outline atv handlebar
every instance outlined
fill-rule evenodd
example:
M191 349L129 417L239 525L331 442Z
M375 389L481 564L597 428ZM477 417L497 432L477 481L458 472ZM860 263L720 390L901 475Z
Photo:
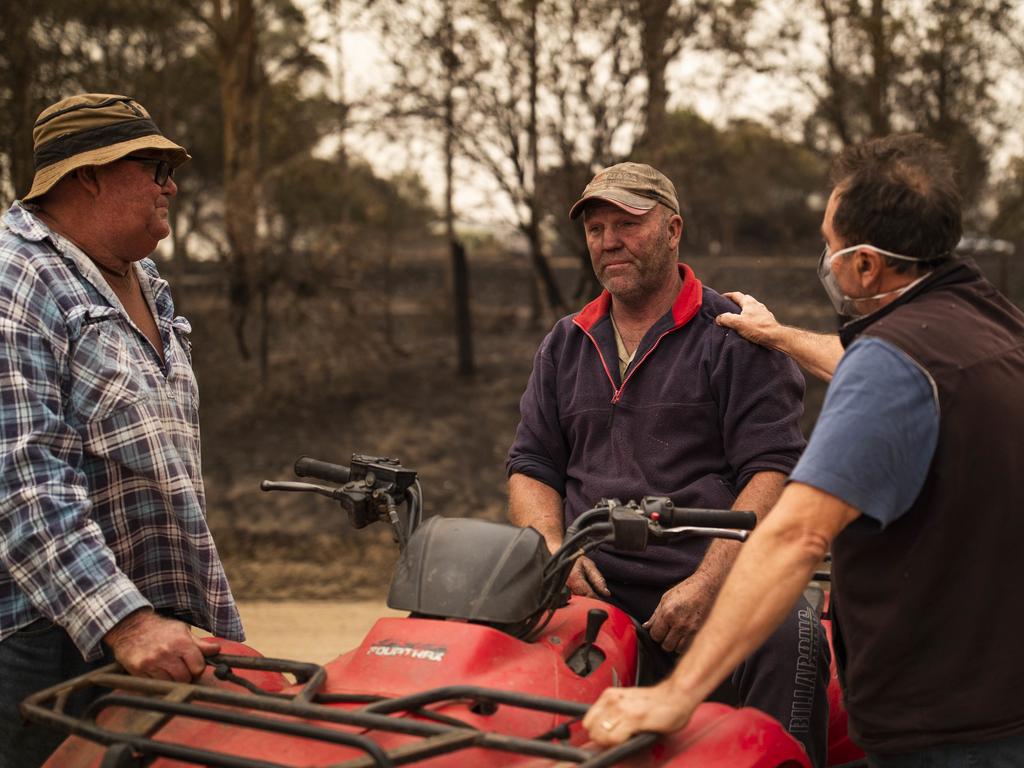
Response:
M332 483L334 487L305 482L276 482L263 480L260 490L316 493L337 500L347 512L351 524L358 529L379 521L385 521L392 526L395 537L401 549L414 529L418 526L421 518L421 495L416 473L401 466L398 460L386 457L373 457L353 454L350 468L302 455L294 464L294 473L300 477L310 477ZM406 505L407 513L404 521L398 512L398 505Z
M676 507L670 498L659 496L645 496L640 502L630 501L624 504L617 499L603 499L594 507L579 515L567 529L563 547L570 543L574 544L582 538L595 539L593 530L589 535L586 529L604 523L606 527L601 530L607 533L610 525L616 547L639 551L645 548L647 535L661 536L698 535L745 540L758 521L754 512Z
M650 537L671 540L687 537L709 537L744 541L757 522L753 512L684 508L677 508L669 497L647 496L638 502L631 500L624 504L616 499L604 499L577 517L567 529L561 545L543 565L540 580L539 609L516 627L513 635L529 639L541 630L555 610L567 600L566 580L576 561L597 547L608 545L619 551L640 552L647 548ZM401 551L422 520L422 494L415 472L402 466L397 459L354 454L348 467L303 456L294 463L295 475L322 480L324 485L306 482L262 482L263 491L310 492L336 499L346 511L353 527L358 528L380 521L390 525ZM407 512L400 516L398 506L404 506Z
M743 511L729 511L702 509L688 509L684 508L675 510L668 514L659 514L658 518L652 517L652 521L657 522L664 528L687 527L722 528L749 531L753 530L757 522L757 517L753 512Z
M343 484L348 483L351 477L351 471L348 467L319 460L306 456L301 456L294 462L294 474L299 477L308 477Z
M566 581L577 560L598 547L608 545L621 552L641 552L647 548L650 537L673 540L689 537L717 538L744 541L757 522L755 513L743 511L676 508L670 497L646 496L639 502L632 500L624 504L617 499L602 499L592 508L579 515L567 529L562 543L545 565L542 579L544 592L541 601L546 615L536 614L523 634L528 640L536 637L556 609L565 603L568 596Z
M385 520L395 528L396 538L402 546L418 525L422 515L422 500L416 473L403 467L397 459L353 454L349 467L301 455L294 463L294 472L299 477L318 479L337 486L333 487L311 483L262 481L261 490L269 491L313 492L339 501L346 510L354 527L361 528L379 520ZM593 508L578 516L568 528L561 549L554 555L569 555L584 543L589 548L606 542L626 551L641 551L646 548L649 534L658 537L701 536L745 540L747 533L755 527L757 519L753 512L676 507L670 498L662 496L647 496L638 502L630 501L625 504L616 499L603 499ZM410 514L405 522L399 519L395 505L408 501Z
M662 528L691 527L732 529L750 531L756 526L757 518L753 512L743 511L694 508L676 508L670 499L663 497L653 497L647 496L641 503L642 514L653 522L658 523Z

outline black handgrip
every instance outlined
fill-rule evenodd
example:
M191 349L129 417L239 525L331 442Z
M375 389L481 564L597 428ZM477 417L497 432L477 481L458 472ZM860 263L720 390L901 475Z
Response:
M350 469L344 466L322 461L305 456L301 456L295 461L294 470L297 477L311 477L340 484L346 484L350 478Z
M658 521L661 526L667 528L681 527L722 528L745 530L753 530L757 521L756 515L752 512L686 508L671 508L658 511Z

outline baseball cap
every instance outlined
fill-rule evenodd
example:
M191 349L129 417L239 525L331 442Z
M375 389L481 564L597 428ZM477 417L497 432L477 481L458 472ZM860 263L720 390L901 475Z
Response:
M631 162L624 162L606 168L597 173L586 187L580 199L574 203L569 212L570 219L576 219L590 200L599 200L611 203L634 215L644 215L658 204L664 205L674 213L679 214L679 205L674 185L664 174L649 165Z

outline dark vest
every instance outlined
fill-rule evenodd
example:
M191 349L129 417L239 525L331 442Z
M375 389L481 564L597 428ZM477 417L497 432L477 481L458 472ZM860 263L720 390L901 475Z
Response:
M984 741L1024 732L1024 613L1021 609L1024 551L1024 314L997 292L972 264L957 261L939 269L900 299L868 317L844 326L841 334L845 345L861 334L881 338L906 352L934 382L940 406L940 429L937 447L922 491L908 512L884 530L862 515L833 542L833 577L851 733L866 750L880 754L916 750L931 744Z

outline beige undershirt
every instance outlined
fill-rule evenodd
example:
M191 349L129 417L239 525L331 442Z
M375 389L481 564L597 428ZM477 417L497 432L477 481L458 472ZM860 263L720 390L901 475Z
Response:
M620 380L624 377L625 372L635 356L636 351L635 348L632 354L628 353L619 330L616 325L613 316L609 315L612 323L617 350L618 361L620 374Z

